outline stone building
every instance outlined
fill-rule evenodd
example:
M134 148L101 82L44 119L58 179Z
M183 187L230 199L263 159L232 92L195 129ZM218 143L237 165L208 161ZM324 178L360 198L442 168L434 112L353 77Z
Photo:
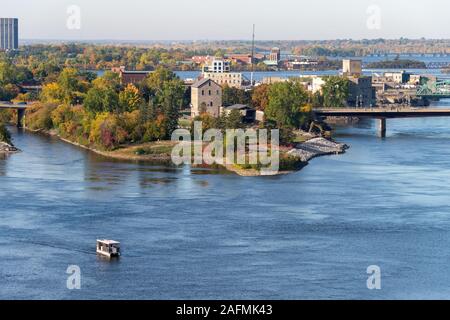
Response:
M220 114L220 109L222 105L222 89L220 85L211 79L207 78L198 81L191 86L191 115L193 118L205 112L209 114L214 117L218 117Z

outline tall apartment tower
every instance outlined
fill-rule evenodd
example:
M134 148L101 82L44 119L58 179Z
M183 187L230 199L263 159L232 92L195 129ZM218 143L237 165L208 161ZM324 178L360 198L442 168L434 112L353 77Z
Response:
M14 18L0 18L0 50L14 50L18 49L19 44L18 37L18 19Z

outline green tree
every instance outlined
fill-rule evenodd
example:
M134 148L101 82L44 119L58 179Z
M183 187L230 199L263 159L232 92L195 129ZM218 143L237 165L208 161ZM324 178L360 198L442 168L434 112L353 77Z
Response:
M79 76L78 70L71 68L65 68L60 74L57 81L61 91L64 103L69 104L78 104L82 102L83 95L83 88Z
M158 67L155 71L149 74L145 80L141 82L140 87L141 93L148 102L151 99L157 100L158 96L160 96L164 88L164 83L170 81L179 79L176 74L167 69L163 67ZM155 101L157 105L161 100Z
M223 99L223 105L226 106L230 106L235 104L239 104L250 105L252 100L250 91L248 91L234 87L224 86L222 95Z
M140 88L141 93L146 101L155 109L152 112L163 116L164 121L161 121L164 125L165 138L169 137L178 126L179 114L181 108L183 107L185 95L185 90L184 83L176 75L176 74L165 68L159 67L156 71L148 75L148 77L141 83Z
M311 103L313 107L318 108L322 107L324 104L323 96L320 91L317 91L311 95Z
M225 122L226 126L226 129L236 129L243 128L242 117L243 119L243 117L240 111L235 109L230 112L226 118Z
M179 115L180 116L179 112L182 106L184 93L184 86L182 82L178 79L174 79L166 82L163 85L163 89L162 93L158 98L160 101L162 108L162 110L166 120L166 133L170 136L174 130L178 128Z
M330 108L334 108L345 107L346 105L349 94L349 80L343 77L337 76L330 76L325 79L325 83L322 87L323 97L323 103L324 107Z
M0 88L0 100L5 101L9 101L17 97L20 93L20 88L16 85L9 83Z
M302 120L304 117L302 108L308 103L308 95L303 87L300 83L290 81L288 82L276 83L271 86L269 92L269 103L265 111L265 113L267 120L275 122L279 128L297 128L303 124Z
M18 85L24 82L32 80L32 75L30 71L26 68L22 66L19 67L13 64L6 56L2 55L0 58L0 100L10 100L15 98L20 92Z
M92 113L113 112L118 113L122 112L119 103L119 96L118 92L120 87L119 77L115 74L111 72L106 72L103 76L96 79L92 82L92 88L87 92L86 97L84 101L84 105L87 110Z
M86 110L92 113L113 112L118 113L120 112L119 103L119 97L116 91L110 88L106 88L92 87L88 92L85 99L84 104Z
M131 112L138 109L142 103L142 100L139 91L133 84L129 84L124 90L119 93L119 102L120 110L123 112Z

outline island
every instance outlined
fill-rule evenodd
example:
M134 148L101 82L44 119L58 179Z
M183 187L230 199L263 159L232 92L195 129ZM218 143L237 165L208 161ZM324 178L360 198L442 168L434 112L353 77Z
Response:
M371 69L426 69L427 67L425 63L425 62L413 60L405 59L396 59L392 60L386 60L369 63L366 66L366 68Z

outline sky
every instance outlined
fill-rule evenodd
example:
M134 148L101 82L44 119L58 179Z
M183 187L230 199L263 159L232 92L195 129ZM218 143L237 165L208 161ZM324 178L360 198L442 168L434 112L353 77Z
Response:
M98 40L234 40L251 39L252 23L256 24L256 40L305 40L395 38L450 38L450 23L447 16L450 11L450 1L444 0L266 0L91 0L0 0L0 16L19 18L20 39ZM78 16L77 11L67 11L73 4L80 10Z

